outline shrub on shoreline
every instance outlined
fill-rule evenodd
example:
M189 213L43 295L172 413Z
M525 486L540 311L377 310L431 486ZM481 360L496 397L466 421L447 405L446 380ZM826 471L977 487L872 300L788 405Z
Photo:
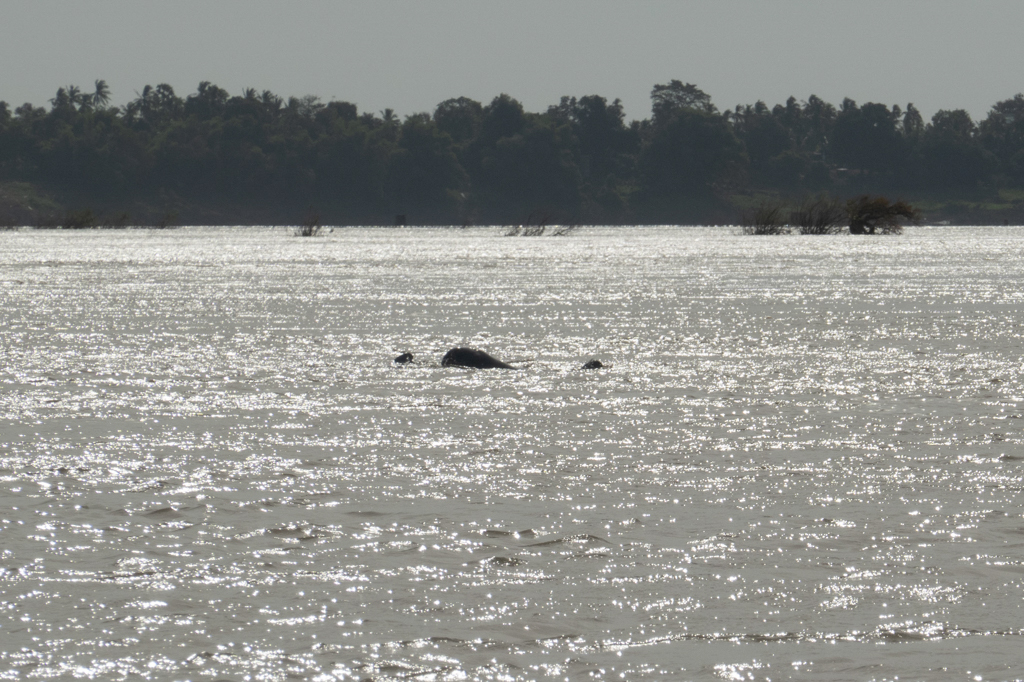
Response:
M813 199L808 199L803 202L798 210L793 213L791 222L798 232L803 235L818 235L837 234L843 231L846 224L847 212L844 203L838 198L823 195Z
M849 217L850 234L902 234L904 221L916 223L921 218L918 210L906 202L899 200L892 202L883 196L875 197L864 195L847 201L847 210Z
M569 236L579 225L572 221L568 216L555 211L536 210L532 213L524 224L510 226L504 236L525 236L530 237L543 236L551 228L550 236ZM556 220L560 221L557 225Z
M779 200L764 200L750 214L745 214L741 226L744 235L779 235L796 233L803 235L831 235L843 233L848 229L850 234L901 234L904 222L918 223L920 219L920 211L903 200L892 201L882 196L872 197L865 195L845 201L825 195L814 198L805 199L796 210L788 212L788 221L784 217L787 212L787 205Z
M787 234L790 230L783 218L784 205L779 201L764 200L750 213L744 215L741 225L744 235L774 235Z
M302 237L312 237L319 236L322 232L321 218L319 213L312 211L307 214L302 223L294 229L294 235Z

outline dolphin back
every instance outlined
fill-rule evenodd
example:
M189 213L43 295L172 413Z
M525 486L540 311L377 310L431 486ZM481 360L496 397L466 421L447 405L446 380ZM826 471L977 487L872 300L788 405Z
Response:
M483 351L469 348L453 348L446 352L441 361L441 365L446 367L451 366L465 367L483 369L495 368L514 369L514 367L495 358Z

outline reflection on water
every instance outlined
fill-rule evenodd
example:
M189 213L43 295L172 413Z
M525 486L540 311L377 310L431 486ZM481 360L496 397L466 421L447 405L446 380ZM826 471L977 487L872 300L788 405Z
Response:
M899 238L751 238L707 228L583 229L568 238L504 238L498 230L338 230L322 239L297 239L288 230L221 229L0 234L0 638L0 678L293 679L854 679L1018 679L1024 666L1024 545L1022 399L1024 241L1015 229L916 228ZM440 356L456 344L484 348L521 371L441 368ZM390 362L403 350L416 353L412 366ZM606 368L580 370L593 357Z

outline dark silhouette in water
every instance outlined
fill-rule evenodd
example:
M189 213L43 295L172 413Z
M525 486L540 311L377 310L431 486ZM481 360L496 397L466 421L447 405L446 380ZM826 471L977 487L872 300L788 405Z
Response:
M510 365L494 358L485 352L479 350L468 348L453 348L446 353L443 357L441 363L443 367L454 366L476 368L481 369L494 368L517 369Z
M602 368L605 367L601 361L596 359L593 359L583 364L582 369L586 370Z
M410 352L405 352L398 356L392 361L397 364L408 364L413 362L413 354Z

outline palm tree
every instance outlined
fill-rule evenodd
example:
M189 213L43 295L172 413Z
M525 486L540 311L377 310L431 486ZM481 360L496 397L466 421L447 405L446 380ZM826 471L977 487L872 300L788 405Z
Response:
M93 107L97 108L104 107L109 104L111 98L110 95L110 89L104 80L95 80L95 91L91 96L91 102Z
M57 90L55 97L49 100L54 109L60 109L69 106L69 100L67 92L65 88L62 87Z
M125 105L124 110L125 117L129 120L144 119L152 109L152 86L147 84L144 88L141 94L136 91L137 98Z
M266 111L276 115L281 109L283 105L283 99L268 90L264 90L261 94L259 98L265 110Z
M78 86L70 85L65 88L69 102L74 106L85 107L89 104L86 97Z

